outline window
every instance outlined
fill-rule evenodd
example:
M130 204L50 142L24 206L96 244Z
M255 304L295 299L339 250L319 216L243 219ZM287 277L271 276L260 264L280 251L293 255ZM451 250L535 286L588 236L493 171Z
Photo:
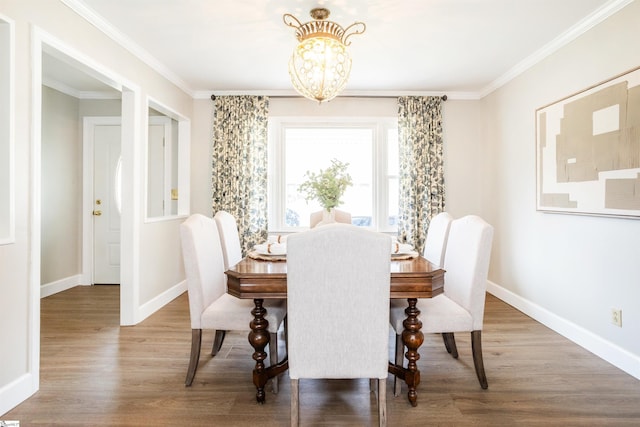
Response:
M334 158L349 164L348 171L353 180L353 185L348 188L338 209L350 212L353 224L379 231L395 231L398 211L398 169L397 118L354 119L325 118L321 120L297 117L288 119L282 118L271 118L269 124L269 232L294 231L309 227L310 214L322 208L316 201L305 201L303 194L298 193L297 188L304 180L306 171L316 172L329 166Z
M146 156L146 215L147 221L152 221L187 215L190 209L189 184L189 121L177 113L149 98L148 103L148 125Z

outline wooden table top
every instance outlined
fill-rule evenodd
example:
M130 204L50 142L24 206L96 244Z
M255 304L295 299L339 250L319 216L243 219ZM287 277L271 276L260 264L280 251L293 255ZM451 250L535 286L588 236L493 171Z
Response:
M227 279L228 293L239 298L287 298L286 278L287 272L285 261L264 261L247 257L225 272ZM391 275L390 298L431 298L443 292L445 270L435 267L435 266L421 256L412 259L391 261Z

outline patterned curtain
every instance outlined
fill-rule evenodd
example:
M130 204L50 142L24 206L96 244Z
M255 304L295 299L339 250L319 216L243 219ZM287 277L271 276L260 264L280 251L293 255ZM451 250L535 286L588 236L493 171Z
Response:
M443 154L441 97L408 97L398 97L399 114L398 119L400 170L399 225L399 240L411 244L422 254L428 227L431 218L445 209Z
M267 125L269 98L262 96L221 96L215 97L212 170L212 209L214 214L219 210L225 210L232 214L237 220L243 256L256 244L265 241L267 237Z

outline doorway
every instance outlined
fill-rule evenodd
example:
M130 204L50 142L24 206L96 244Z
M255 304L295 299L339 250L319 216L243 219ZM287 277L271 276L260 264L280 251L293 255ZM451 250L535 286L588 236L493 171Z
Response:
M76 98L79 104L84 105L92 101L99 101L82 114L79 109L75 119L68 125L77 131L82 128L82 116L97 116L106 110L95 106L100 102L105 101L117 105L115 113L121 115L120 136L122 161L120 171L124 183L139 182L134 169L134 160L141 140L136 127L136 107L139 102L139 93L125 85L119 76L77 52L69 52L55 40L50 39L47 34L35 31L33 86L34 99L33 120L35 129L42 128L43 115L55 116L55 109L46 111L42 110L42 93L44 84ZM119 275L120 291L120 325L134 325L138 320L139 295L137 291L138 268L136 264L135 236L138 232L138 226L133 222L138 203L137 185L121 185L120 243L119 247L120 271ZM93 283L93 258L85 256L86 240L92 241L93 199L87 209L84 182L92 182L93 176L88 177L82 167L86 162L82 143L84 134L76 135L78 142L76 157L80 165L76 179L83 188L80 195L75 192L80 217L76 223L82 223L81 230L76 229L71 237L78 242L80 252L74 252L81 265L75 268L76 285ZM33 279L30 284L35 298L39 299L41 292L41 236L44 216L49 214L41 203L43 193L41 178L43 160L42 153L42 135L36 131L33 140L34 165L32 179L34 183L32 196L34 200L31 221L33 231L32 237L33 255L31 273ZM32 345L36 350L39 345L39 301L33 300ZM58 194L65 194L66 188L57 188ZM130 141L126 145L121 141Z
M88 235L84 237L83 259L91 261L84 264L85 277L91 277L90 284L120 284L121 236L121 222L122 200L121 194L122 178L121 133L121 117L84 117L83 122L83 148L85 153L83 168L85 172L84 187L84 207L91 213L84 218L89 217L91 224L85 231Z

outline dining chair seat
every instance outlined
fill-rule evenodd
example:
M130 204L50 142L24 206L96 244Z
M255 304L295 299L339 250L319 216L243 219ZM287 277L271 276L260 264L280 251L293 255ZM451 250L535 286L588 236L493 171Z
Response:
M488 388L482 353L481 334L483 323L487 279L494 228L477 215L469 215L452 221L448 235L443 267L445 271L444 293L431 299L418 299L417 306L419 310L423 333L441 333L446 350L456 359L458 355L454 336L454 332L470 332L474 365L478 381L483 389ZM403 345L401 335L404 328L403 322L406 317L403 305L393 301L390 306L390 323L396 333L396 364L402 364ZM399 381L394 391L396 396L399 395Z
M180 225L181 245L188 292L192 338L190 358L185 385L190 386L194 380L199 362L203 330L215 330L211 355L215 356L222 346L226 331L250 331L250 323L253 319L251 311L254 306L253 301L236 298L226 292L225 262L220 235L215 220L200 214L193 214ZM277 333L286 315L286 305L279 299L263 303L267 311L266 318L269 322L268 329L271 337L270 346L271 364L277 363ZM277 393L277 381L272 381L273 389Z
M223 254L225 271L242 260L243 256L238 228L236 218L228 212L220 209L214 216L214 220L218 229ZM245 302L236 302L237 298L226 295L231 298L225 298L224 303L229 305L225 308L221 308L220 312L226 314L228 317L226 321L221 321L221 323L234 324L231 319L236 316L241 316L241 312L236 312L238 305L249 306L248 314L253 307L253 303L249 304ZM278 347L277 332L270 332L270 339L269 352L272 363L277 363L278 359ZM262 305L266 308L272 307L278 307L278 311L284 306L285 311L285 315L283 324L285 340L286 342L286 300L281 299L267 301ZM274 393L278 393L278 377L272 378L272 389ZM272 326L277 319L268 315L267 319ZM280 319L280 311L276 318Z
M444 262L449 231L453 217L447 212L441 212L434 216L429 223L423 254L424 258L437 267L442 267ZM403 364L404 354L404 349L401 336L403 329L402 323L393 325L393 319L390 319L393 327L396 332L396 351L395 362L399 365ZM401 389L401 383L396 376L394 379L394 395L399 396ZM392 301L391 308L398 307L400 303L397 301ZM400 308L406 306L404 302ZM423 333L425 329L423 324Z
M243 329L249 330L249 325L253 318L251 311L255 306L253 300L237 298L229 294L223 294L203 311L201 318L201 325L203 329L239 330L238 325L243 325ZM285 313L285 308L279 301L273 302L265 299L263 306L268 312L264 317L271 325L278 325ZM270 362L274 363L275 359Z
M441 333L442 331L455 332L470 331L473 326L473 318L469 312L461 306L443 295L439 295L433 298L424 298L418 299L416 306L421 312L428 315L421 316L422 326L421 331L424 333ZM404 311L407 305L406 300L395 299L391 301L391 315L390 320L395 331L403 331L403 322L406 318Z

